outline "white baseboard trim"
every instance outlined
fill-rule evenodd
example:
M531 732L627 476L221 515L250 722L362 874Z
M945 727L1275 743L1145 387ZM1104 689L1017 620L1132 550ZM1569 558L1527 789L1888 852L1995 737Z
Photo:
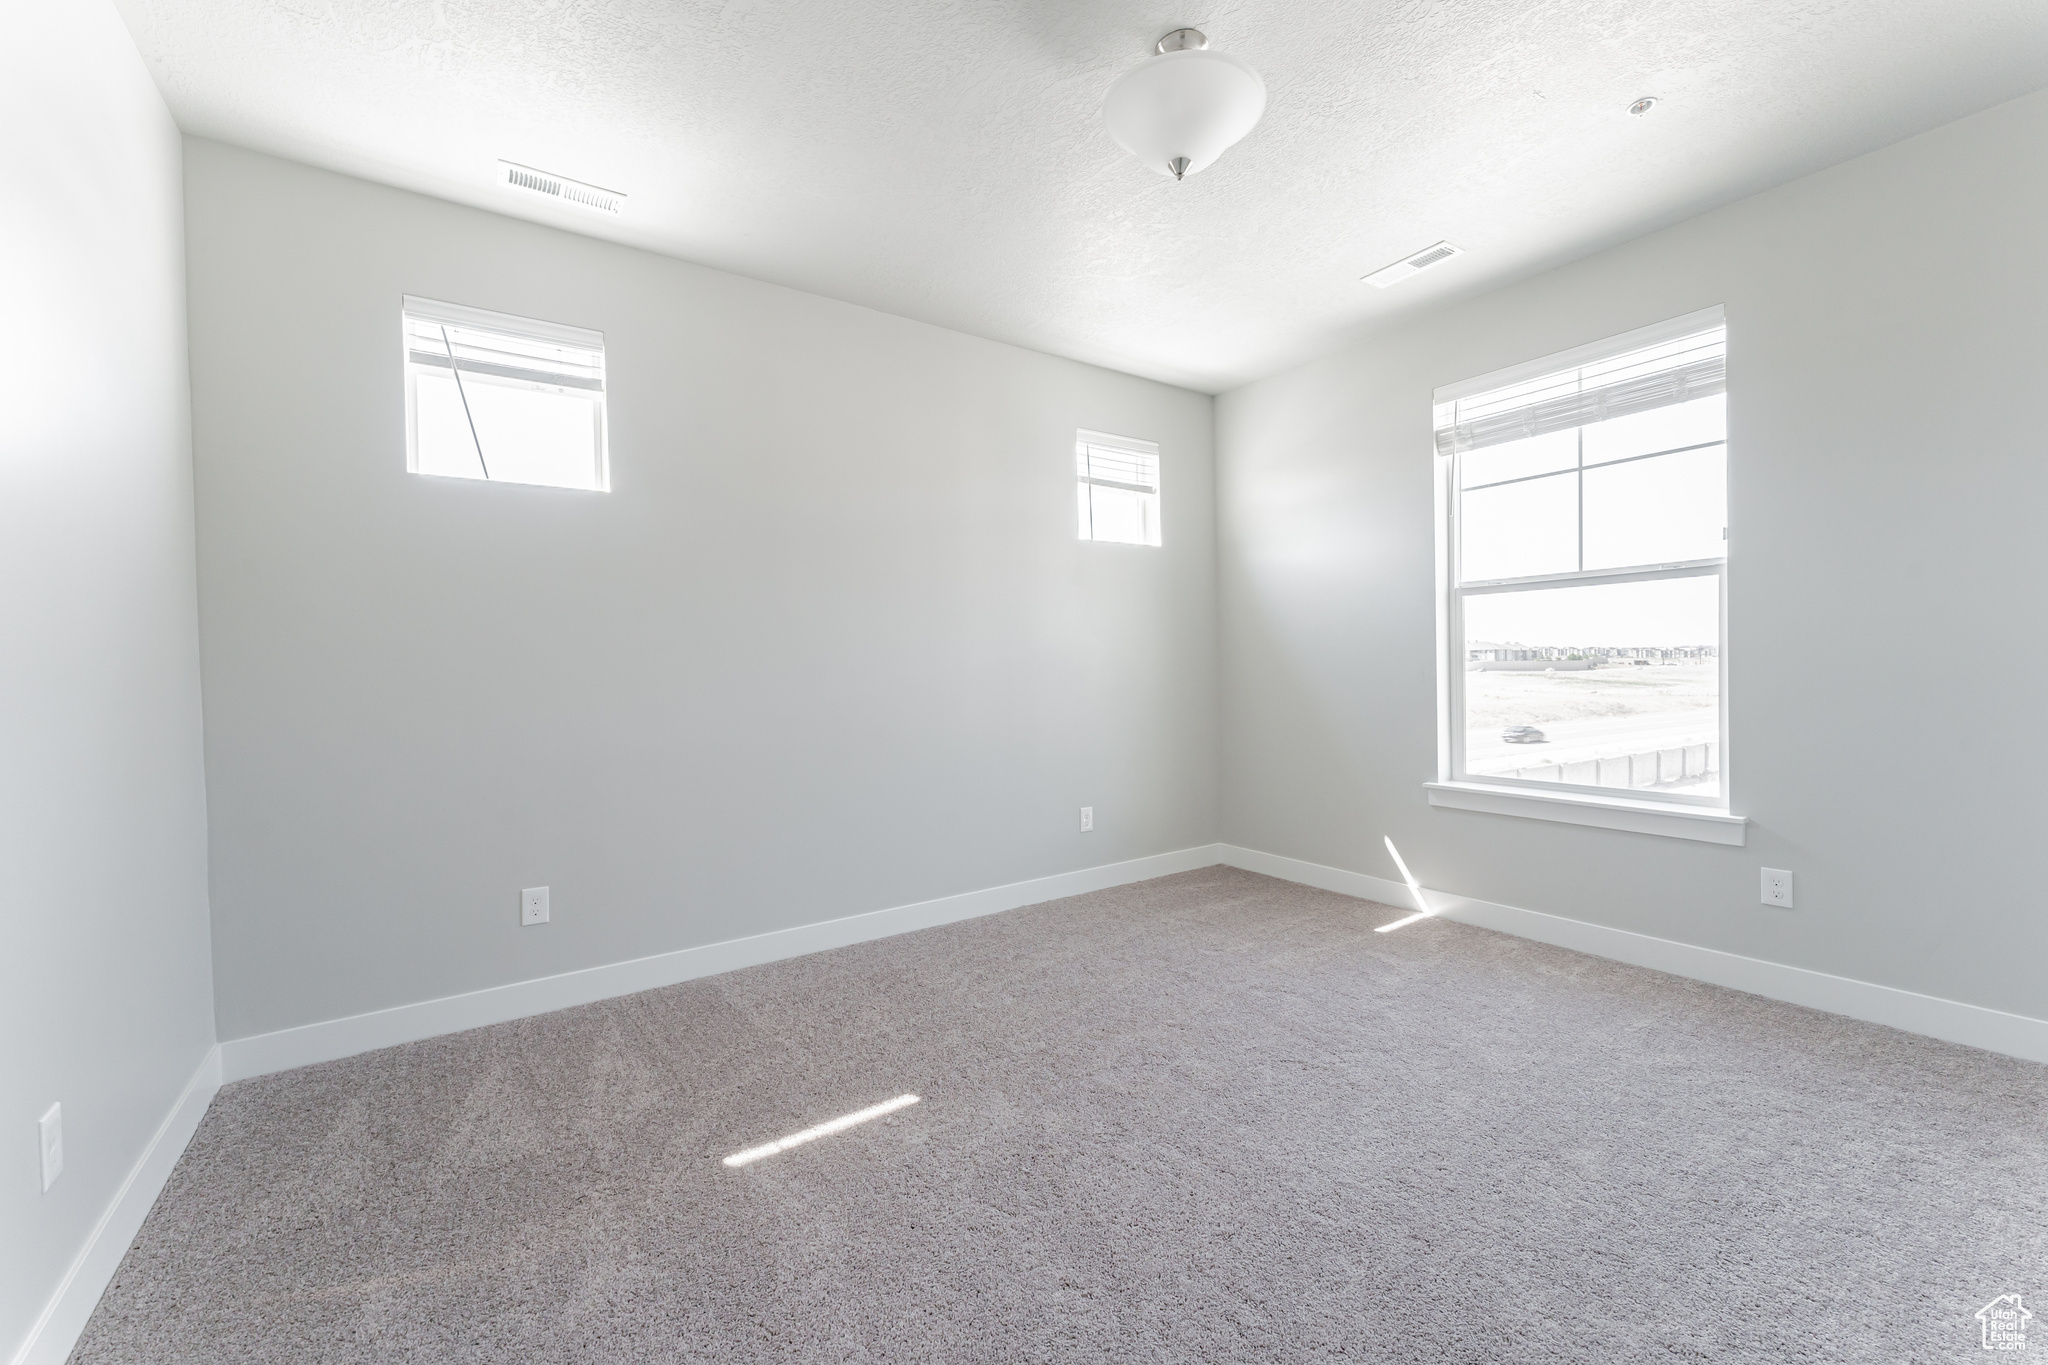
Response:
M1220 863L1377 902L1408 914L1414 898L1402 882L1226 844L1211 844L757 935L225 1042L210 1050L102 1215L10 1365L63 1365L217 1091L225 1082L540 1013L728 971ZM1447 918L1590 954L2032 1061L2048 1063L2048 1021L1449 893L1426 891L1432 909Z
M1398 908L1407 913L1417 908L1408 887L1401 882L1227 844L1220 847L1219 860L1227 865L1277 878L1374 901Z
M12 1359L12 1365L64 1365L94 1309L195 1132L221 1083L221 1049L216 1045L209 1052L115 1194Z
M233 1081L673 984L692 979L1221 863L1221 845L1201 846L720 942L222 1042L222 1080Z
M237 1080L686 981L700 977L1225 862L1225 864L1410 910L1414 899L1402 882L1226 844L1212 844L461 994L224 1042L219 1047L220 1082ZM2030 1060L2048 1062L2048 1021L1505 905L1428 890L1429 906L1444 917L1599 956Z
M1431 907L1443 917L1606 958L2036 1062L2048 1062L2048 1021L1497 903L1425 890ZM1414 900L1404 883L1225 844L1219 860L1235 867L1387 904L1408 912Z

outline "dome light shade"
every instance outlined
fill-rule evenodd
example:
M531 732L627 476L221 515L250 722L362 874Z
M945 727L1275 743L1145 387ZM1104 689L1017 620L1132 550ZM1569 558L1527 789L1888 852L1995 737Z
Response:
M1206 39L1192 30L1179 30L1165 41L1201 43L1162 51L1119 77L1108 92L1104 112L1108 132L1120 146L1154 169L1179 179L1204 169L1253 129L1264 111L1267 91L1260 75L1240 59L1206 48Z

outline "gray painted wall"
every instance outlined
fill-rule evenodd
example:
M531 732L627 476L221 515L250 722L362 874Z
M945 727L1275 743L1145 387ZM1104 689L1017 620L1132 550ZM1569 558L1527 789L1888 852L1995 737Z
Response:
M1212 403L1207 397L204 141L187 141L188 256L219 1030L234 1037L1205 843L1217 823ZM423 478L406 473L398 325L404 293L596 328L607 334L613 492L601 494ZM1164 549L1077 542L1071 444L1080 426L1153 439L1163 447ZM553 923L520 928L518 890L550 885ZM1097 808L1096 833L1077 832L1082 804Z
M0 1356L10 1358L213 1042L205 867L205 824L184 330L178 135L112 6L84 3L9 6L7 40L0 48L0 247L6 275L0 421L0 1023ZM53 1190L41 1193L37 1120L53 1101L63 1103L65 1168Z
M1391 833L1426 886L2015 1012L2048 1017L2048 928L2037 855L2048 804L2048 633L2041 630L2048 453L2041 413L2048 352L2048 93L2037 94L1430 317L1377 340L1219 399L1219 597L1223 622L1225 837L1234 843L1391 878L1380 836ZM1743 849L1428 807L1422 784L1435 776L1431 394L1435 387L1720 302L1730 334L1731 558L1729 582L1733 808L1755 822ZM1796 872L1797 910L1759 905L1760 866Z

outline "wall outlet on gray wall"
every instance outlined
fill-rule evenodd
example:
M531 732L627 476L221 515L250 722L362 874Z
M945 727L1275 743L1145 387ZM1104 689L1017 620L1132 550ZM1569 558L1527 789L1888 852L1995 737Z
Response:
M1762 882L1761 899L1764 904L1788 908L1793 908L1793 874L1787 870L1764 868L1762 872Z
M1089 833L1094 827L1094 813L1092 805L1080 808L1080 831Z
M528 926L547 923L549 919L549 888L544 886L522 890L521 904L521 925Z

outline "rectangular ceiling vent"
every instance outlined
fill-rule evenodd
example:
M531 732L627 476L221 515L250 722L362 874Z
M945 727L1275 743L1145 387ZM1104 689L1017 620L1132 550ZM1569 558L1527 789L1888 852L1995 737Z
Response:
M501 162L502 183L514 188L600 212L617 214L626 195L511 162Z
M1402 260L1363 277L1364 281L1383 289L1409 278L1423 270L1456 256L1465 254L1463 249L1444 240Z

